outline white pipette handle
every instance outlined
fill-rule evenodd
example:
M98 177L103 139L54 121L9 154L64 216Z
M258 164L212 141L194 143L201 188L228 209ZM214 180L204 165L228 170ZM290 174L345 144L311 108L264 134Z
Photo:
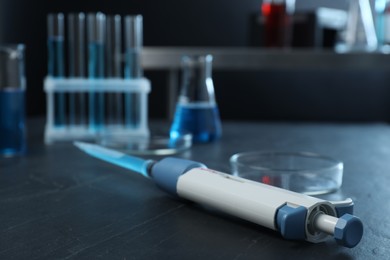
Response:
M161 188L170 193L179 197L205 205L210 206L227 213L280 232L286 239L300 239L312 242L320 242L326 240L330 234L340 244L347 247L355 247L359 242L363 233L363 226L359 218L351 215L353 205L352 201L348 199L349 204L338 207L327 201L264 184L233 176L206 168L203 164L191 161L173 158L165 158L154 165L151 169L151 176Z

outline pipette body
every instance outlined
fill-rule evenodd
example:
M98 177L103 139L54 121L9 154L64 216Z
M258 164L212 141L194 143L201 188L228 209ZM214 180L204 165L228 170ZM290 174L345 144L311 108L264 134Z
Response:
M157 162L149 160L145 160L95 145L78 142L74 144L89 154L98 158L149 176L162 189L172 195L204 205L212 207L221 211L280 232L285 239L304 240L315 243L325 241L332 235L340 245L352 248L359 243L363 234L363 225L359 218L353 215L353 203L351 199L339 202L332 202L245 179L210 169L201 163L183 159L168 157ZM137 159L135 164L130 163L126 164L124 160L130 162L133 158Z

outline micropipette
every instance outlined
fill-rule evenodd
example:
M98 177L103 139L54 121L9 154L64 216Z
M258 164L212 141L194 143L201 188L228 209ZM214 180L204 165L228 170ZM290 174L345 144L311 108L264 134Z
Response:
M159 187L172 195L218 209L229 214L280 232L285 239L302 240L316 243L324 241L330 236L334 237L338 244L351 248L356 246L360 241L363 234L363 226L361 220L353 214L353 203L351 199L338 202L332 202L245 179L209 169L202 163L178 158L168 157L158 161L146 160L93 144L78 142L74 142L77 147L92 156L139 173L154 180Z

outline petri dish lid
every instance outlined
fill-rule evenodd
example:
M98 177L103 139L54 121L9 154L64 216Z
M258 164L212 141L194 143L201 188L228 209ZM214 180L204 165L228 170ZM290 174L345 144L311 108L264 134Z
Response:
M147 137L134 137L123 135L106 135L99 138L98 143L106 147L115 149L120 150L127 153L137 155L169 155L178 153L184 151L188 149L192 146L192 134L185 134L175 138L171 138L168 136L161 136L159 135Z
M318 195L325 194L337 191L342 186L343 167L343 163L340 161L327 156L317 154L308 152L280 152L258 151L252 151L235 154L230 158L230 162L233 175L259 182L275 186L297 192L310 195Z

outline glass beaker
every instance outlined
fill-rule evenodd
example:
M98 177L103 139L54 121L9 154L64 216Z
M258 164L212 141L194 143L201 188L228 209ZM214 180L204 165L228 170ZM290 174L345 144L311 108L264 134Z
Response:
M25 90L24 57L24 45L20 44L15 45L10 45L0 46L0 154L7 157L24 154L26 150L26 146L25 113Z
M196 56L195 57L185 56L182 59L182 83L180 93L177 104L173 123L170 132L170 137L174 139L189 133L193 135L193 142L209 142L220 138L222 134L222 130L219 112L215 99L213 82L212 77L212 55Z

